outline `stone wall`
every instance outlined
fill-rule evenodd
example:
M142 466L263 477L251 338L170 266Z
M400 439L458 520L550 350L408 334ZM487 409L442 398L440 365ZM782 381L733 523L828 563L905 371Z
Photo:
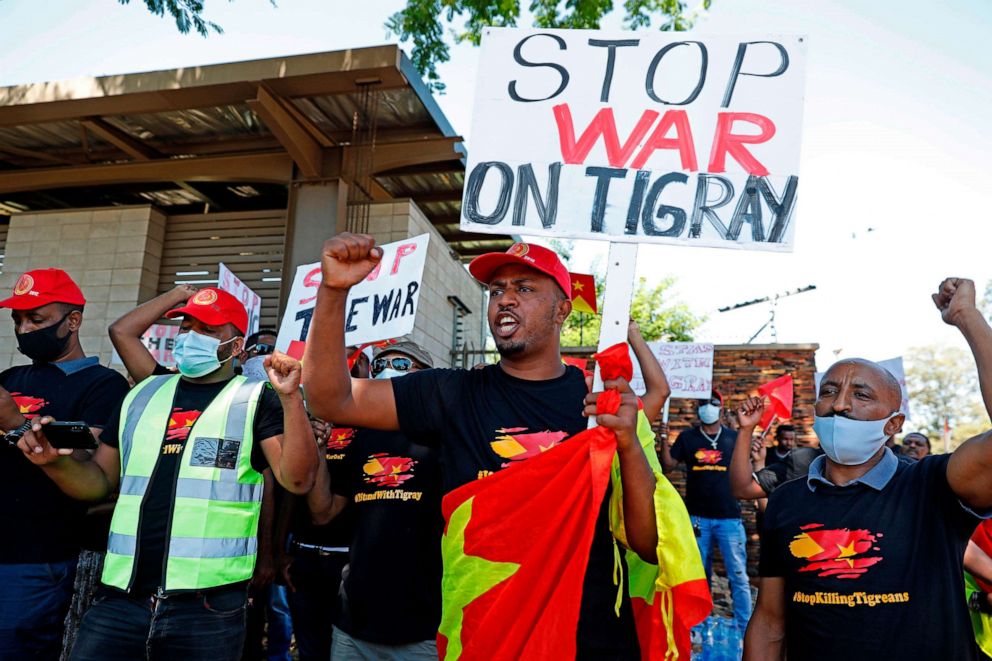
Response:
M0 292L6 298L21 273L38 268L56 267L65 270L79 285L87 301L80 338L84 351L89 355L97 355L105 366L109 364L112 353L107 327L113 320L156 294L165 228L165 215L150 206L131 206L66 210L16 214L11 217L6 243L3 271L0 275ZM29 362L17 351L11 322L0 322L0 368Z

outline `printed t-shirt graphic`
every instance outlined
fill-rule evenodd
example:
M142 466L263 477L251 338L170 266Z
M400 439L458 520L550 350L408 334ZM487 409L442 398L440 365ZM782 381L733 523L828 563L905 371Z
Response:
M884 556L870 554L882 550L874 543L885 535L881 533L873 533L865 529L826 529L819 523L802 526L802 532L797 535L789 545L789 551L794 557L808 560L808 565L799 568L799 572L816 572L821 577L834 576L840 579L855 579L867 572L870 567L882 561Z
M728 469L719 465L722 460L723 456L721 450L710 449L700 449L693 455L699 465L693 466L693 470L700 470L713 469L725 471Z
M363 465L364 479L366 483L370 483L382 487L397 487L413 477L413 469L417 462L409 457L392 456L387 453L376 453L368 457L368 461Z
M50 402L40 397L35 397L17 392L12 392L11 395L18 407L19 411L25 418L29 420L38 416L40 411Z
M499 456L512 462L528 459L538 455L554 447L568 436L567 432L546 430L539 432L529 432L527 427L498 428L496 439L490 445L493 451ZM503 463L501 467L507 467L510 463Z

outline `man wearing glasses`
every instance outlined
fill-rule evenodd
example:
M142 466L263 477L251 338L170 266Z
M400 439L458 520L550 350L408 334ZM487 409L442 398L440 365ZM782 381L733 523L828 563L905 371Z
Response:
M438 450L416 444L402 432L358 428L346 449L342 460L319 472L317 484L307 497L314 524L326 524L348 507L354 520L354 532L350 545L349 568L344 577L341 608L334 624L331 658L337 661L358 661L370 658L398 658L417 661L437 660L436 635L440 620L441 600L441 476ZM371 375L373 379L397 379L434 366L430 354L411 341L404 340L374 350Z
M277 330L269 328L263 328L248 336L245 342L245 349L238 355L238 363L242 374L248 377L262 380L266 379L263 363L266 356L272 354L275 349Z

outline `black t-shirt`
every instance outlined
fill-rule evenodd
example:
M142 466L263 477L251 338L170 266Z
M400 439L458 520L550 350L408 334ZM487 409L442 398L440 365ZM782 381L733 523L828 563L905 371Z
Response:
M791 480L808 476L809 466L815 458L823 454L823 451L818 448L800 447L792 450L785 459L779 462L767 465L755 473L755 479L768 496L774 492L777 487Z
M202 384L181 379L177 387L167 428L162 441L161 451L141 506L136 553L137 568L132 591L141 594L154 592L162 583L167 532L172 506L172 491L178 477L180 462L186 442L197 418L230 381ZM276 392L266 385L263 389L253 424L254 442L252 447L251 464L260 473L268 467L260 442L283 433L283 417L281 403ZM119 431L120 409L100 437L111 447L119 448Z
M346 549L350 545L354 530L354 508L349 505L331 521L323 525L314 525L304 497L298 497L293 512L290 530L294 541L306 544L328 548L339 548ZM341 466L346 456L346 451L354 441L355 429L346 427L333 427L325 445L325 461L331 475L332 485L337 483Z
M791 452L786 452L785 456L778 456L777 449L773 447L774 448L769 448L766 454L766 466L769 466L781 463L787 460Z
M522 380L506 374L498 364L475 370L432 369L413 373L392 381L400 425L407 436L441 448L443 492L447 492L505 468L515 461L524 460L565 439L586 429L588 421L581 414L587 389L582 371L569 366L561 377L542 381ZM607 493L597 519L584 582L577 637L579 653L614 655L608 658L637 658L637 640L629 598L624 588L619 619L614 612L617 588L613 581L614 547L609 526ZM527 448L524 452L511 455L506 445ZM517 443L498 444L507 437Z
M841 488L817 482L813 492L803 478L781 485L769 499L761 548L760 571L762 577L784 577L785 584L787 657L791 659L856 661L882 659L947 660L964 661L975 658L975 641L965 602L962 563L965 546L980 519L966 511L948 485L946 471L949 455L929 457L913 465L898 463L895 474L881 492L861 483Z
M0 529L6 533L4 541L0 544L0 563L43 563L64 561L75 557L79 551L81 531L87 504L73 499L64 494L44 472L25 458L21 450L0 440ZM21 412L29 419L47 414L60 421L83 421L93 428L103 428L118 408L128 389L127 381L117 372L96 363L67 375L53 364L36 364L11 368L0 373L0 385L11 393Z
M685 463L687 471L686 482L686 506L689 514L703 518L720 519L737 518L741 516L739 503L732 495L728 473L736 440L736 432L724 425L716 438L716 447L706 438L698 426L681 432L671 449L672 459Z
M350 548L349 570L344 581L345 601L337 626L357 639L384 645L397 645L435 639L440 621L441 607L441 557L440 544L443 527L441 511L441 470L438 450L411 443L403 433L359 429L332 477L332 491L351 499L349 506L355 514L355 532Z

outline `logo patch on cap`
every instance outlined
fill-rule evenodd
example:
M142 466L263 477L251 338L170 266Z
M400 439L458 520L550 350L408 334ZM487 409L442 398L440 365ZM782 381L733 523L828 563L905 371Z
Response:
M507 254L522 257L529 252L529 245L525 243L515 243L507 250Z
M34 281L32 276L28 274L22 274L16 283L13 291L14 295L23 295L29 292L34 287Z
M216 292L212 290L206 289L198 292L191 300L191 304L202 305L209 305L215 302L218 297Z

